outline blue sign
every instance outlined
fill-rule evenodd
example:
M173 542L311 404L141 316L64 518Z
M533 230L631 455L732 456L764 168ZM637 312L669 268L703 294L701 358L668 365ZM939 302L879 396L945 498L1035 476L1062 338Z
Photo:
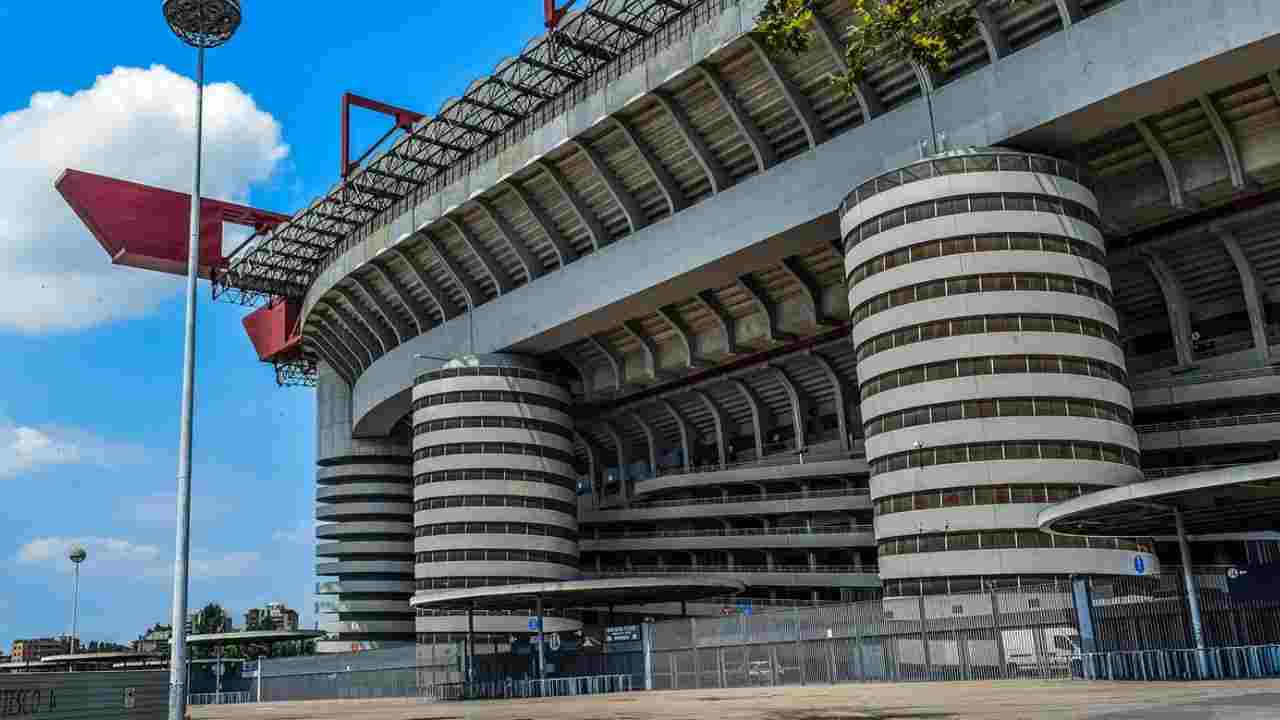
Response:
M1137 574L1140 575L1144 574L1145 570L1145 563L1144 559L1141 555L1137 555L1134 559L1134 568Z
M539 629L539 617L528 617L528 628L530 631L537 632Z
M740 603L738 607L741 614L747 616L752 616L752 604L748 601L749 602Z

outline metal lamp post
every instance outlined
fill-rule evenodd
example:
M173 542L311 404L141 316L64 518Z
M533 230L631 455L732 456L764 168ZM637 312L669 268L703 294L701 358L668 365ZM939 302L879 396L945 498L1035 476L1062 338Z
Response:
M242 18L239 0L163 0L163 11L167 24L180 39L197 50L196 99L196 131L187 270L185 327L180 439L177 481L178 485L175 559L173 584L170 677L169 720L184 720L186 704L185 669L187 652L185 627L188 581L193 398L196 316L196 287L199 261L204 55L206 49L220 46L229 40L238 28Z
M71 548L68 556L74 567L73 618L70 653L75 654L78 649L78 597L80 565L87 557L86 549L78 544Z

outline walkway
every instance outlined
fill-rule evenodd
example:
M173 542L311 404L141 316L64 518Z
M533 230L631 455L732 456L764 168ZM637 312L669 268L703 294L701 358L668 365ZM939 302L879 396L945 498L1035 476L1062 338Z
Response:
M429 703L401 699L315 702L192 708L192 718L214 720L446 720L595 720L601 718L625 718L629 720L691 720L714 717L720 720L958 720L1059 720L1102 717L1108 720L1209 720L1213 718L1256 720L1275 718L1280 704L1280 681L1248 681L1193 683L1091 683L1080 681L1004 681L1000 682L947 683L855 684L833 686L634 693L578 698L486 702L465 704Z

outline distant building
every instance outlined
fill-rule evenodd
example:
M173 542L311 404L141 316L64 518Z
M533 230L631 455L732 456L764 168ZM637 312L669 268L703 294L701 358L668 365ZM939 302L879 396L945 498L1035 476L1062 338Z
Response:
M261 629L284 630L298 630L298 613L281 602L273 602L268 604L263 608L252 608L245 612L245 630Z
M170 626L155 625L136 640L131 642L131 647L134 652L143 653L157 653L168 647L172 632Z
M44 657L69 653L71 645L69 638L64 636L55 638L39 638L15 640L12 645L12 660L16 662L28 662L37 661Z
M233 630L232 621L230 615L224 615L222 622L220 627L209 627L203 618L204 610L188 613L185 628L186 634L195 634L194 627L201 626L203 632L215 633L220 632L229 632Z

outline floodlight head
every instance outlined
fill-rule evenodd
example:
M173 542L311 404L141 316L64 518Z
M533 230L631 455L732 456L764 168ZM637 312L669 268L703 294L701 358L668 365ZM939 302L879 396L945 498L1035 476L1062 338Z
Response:
M84 561L87 557L87 552L83 546L76 545L71 548L68 557L72 562L78 564Z
M163 10L166 21L175 34L187 44L199 48L212 48L222 45L232 37L240 25L242 17L239 0L163 0Z

